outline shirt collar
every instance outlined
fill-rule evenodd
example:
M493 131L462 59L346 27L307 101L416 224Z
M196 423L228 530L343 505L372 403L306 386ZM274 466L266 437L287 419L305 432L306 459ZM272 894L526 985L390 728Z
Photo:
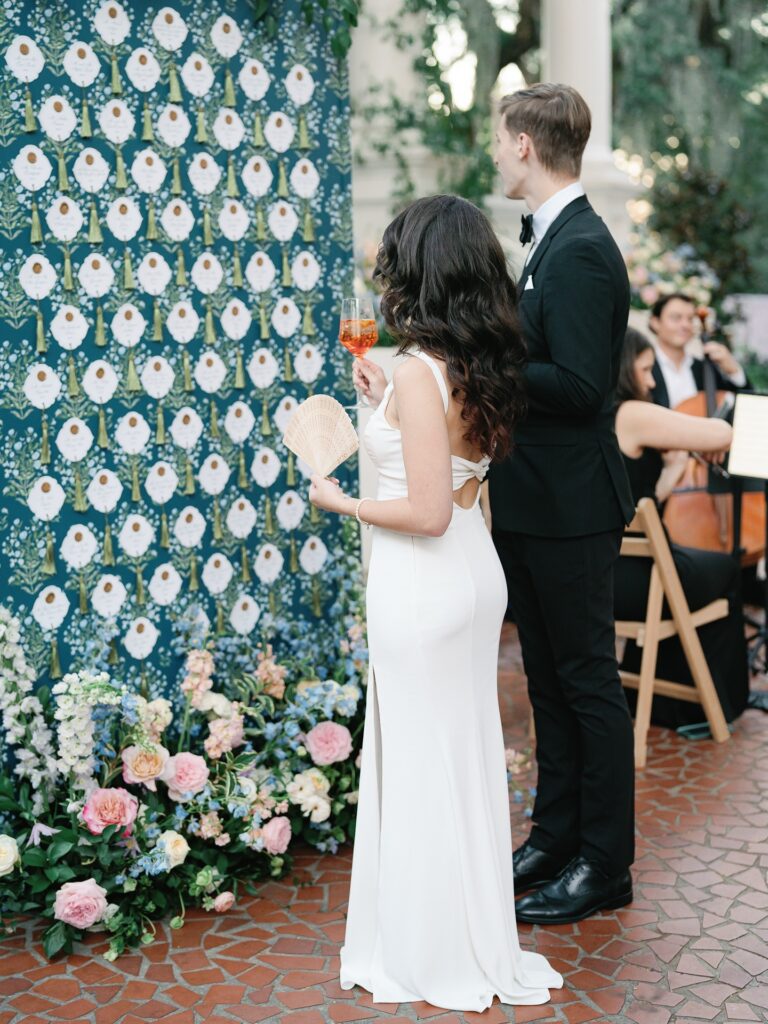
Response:
M576 181L563 188L551 196L533 213L533 220L532 224L535 244L540 242L551 225L563 209L577 198L585 195L585 190L581 182Z
M676 373L681 373L690 369L693 365L694 357L686 351L683 361L678 365L663 351L657 343L653 342L653 346L655 351L657 360L664 368Z

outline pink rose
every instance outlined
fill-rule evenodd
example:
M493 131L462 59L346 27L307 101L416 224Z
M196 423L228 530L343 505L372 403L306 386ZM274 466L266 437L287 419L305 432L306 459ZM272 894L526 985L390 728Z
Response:
M91 792L82 810L82 818L92 834L99 835L110 825L117 825L124 827L123 836L129 835L138 811L139 800L123 788L98 788Z
M214 900L214 910L219 913L227 912L234 905L235 899L234 894L230 891L224 891L217 895Z
M292 835L290 820L286 817L273 817L262 827L261 834L266 852L272 855L283 854L289 845Z
M168 784L168 794L171 799L179 802L183 802L204 789L207 783L209 775L209 768L202 756L186 752L182 752L169 758L162 779Z
M318 765L326 765L347 759L352 752L352 739L349 730L344 726L327 720L317 725L307 734L305 744L314 763Z
M86 929L102 920L107 908L106 890L92 878L83 881L65 882L57 892L54 904L54 918L79 929Z
M166 768L169 757L169 751L160 744L153 747L142 747L133 745L125 748L121 754L123 765L123 780L130 784L142 784L152 791L156 791L156 779L161 778Z

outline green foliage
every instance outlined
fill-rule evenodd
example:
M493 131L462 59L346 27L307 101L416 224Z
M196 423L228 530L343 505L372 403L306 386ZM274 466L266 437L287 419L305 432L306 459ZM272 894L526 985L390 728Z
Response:
M363 0L302 0L300 7L301 16L308 27L319 23L325 32L329 34L331 51L334 57L340 61L344 59L351 45L351 31L357 24ZM280 4L270 0L254 0L254 22L262 25L267 38L272 39L277 35L281 22Z

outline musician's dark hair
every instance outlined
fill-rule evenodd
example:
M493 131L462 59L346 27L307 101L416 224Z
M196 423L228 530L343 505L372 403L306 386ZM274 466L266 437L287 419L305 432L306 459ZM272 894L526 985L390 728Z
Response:
M651 341L641 332L629 326L626 330L621 352L618 376L615 397L617 406L626 401L632 400L649 401L648 396L643 394L638 386L635 371L635 365L637 360L644 352L653 347Z
M667 304L673 300L680 300L695 307L696 305L695 300L689 296L681 292L674 292L660 296L652 306L649 313L650 318L659 318ZM649 329L654 333L653 329L649 324Z
M454 195L436 195L411 202L386 228L378 253L374 276L383 286L381 309L388 330L397 340L400 354L414 344L430 355L444 359L453 395L462 400L467 442L499 461L511 451L513 427L525 410L521 373L526 354L516 311L516 288L508 272L504 251L486 216L474 205Z

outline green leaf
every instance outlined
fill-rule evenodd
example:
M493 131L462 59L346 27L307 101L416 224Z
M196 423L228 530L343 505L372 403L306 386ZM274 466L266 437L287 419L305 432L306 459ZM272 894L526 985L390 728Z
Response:
M48 859L46 853L38 847L32 847L26 849L22 855L22 863L26 866L42 868L46 866Z
M60 921L57 921L50 927L46 931L43 936L43 947L46 957L50 959L61 951L70 951L72 943L71 934L67 925Z
M76 845L71 841L57 837L48 848L47 852L49 859L55 861L65 856Z

